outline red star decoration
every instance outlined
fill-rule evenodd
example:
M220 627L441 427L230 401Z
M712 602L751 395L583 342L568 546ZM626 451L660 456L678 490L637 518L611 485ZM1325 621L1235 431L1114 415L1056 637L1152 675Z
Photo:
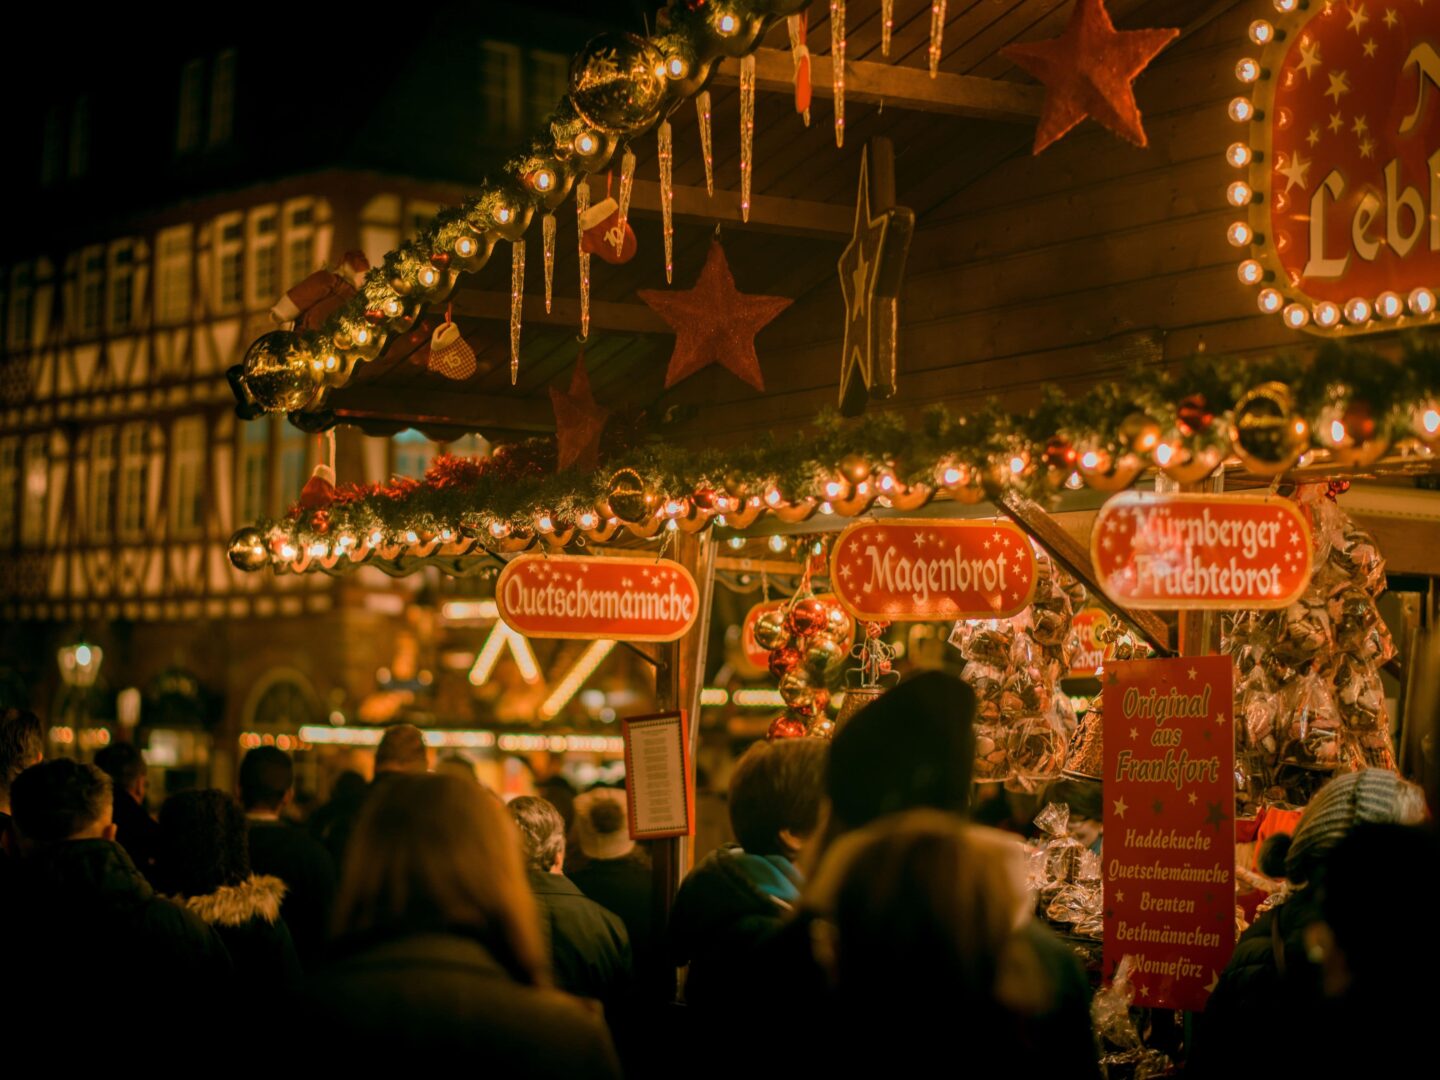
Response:
M596 404L593 397L582 351L578 358L568 391L561 391L551 386L549 391L556 418L558 450L558 468L564 469L576 464L586 471L593 471L598 467L599 445L602 433L611 411Z
M1179 35L1179 30L1167 28L1116 32L1102 0L1077 0L1069 23L1061 37L1046 41L1009 45L1000 52L1039 80L1048 88L1033 150L1037 155L1081 122L1088 115L1118 135L1142 147L1148 145L1131 84L1159 52Z
M742 294L737 289L719 240L712 243L698 280L691 290L638 290L638 296L676 330L677 338L664 383L667 389L716 362L759 391L765 390L754 343L754 336L794 301L785 297Z

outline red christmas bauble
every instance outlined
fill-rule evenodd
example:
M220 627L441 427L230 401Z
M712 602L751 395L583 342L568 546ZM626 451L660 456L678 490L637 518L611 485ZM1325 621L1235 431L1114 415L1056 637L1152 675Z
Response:
M790 672L802 663L803 657L800 651L793 647L786 645L772 651L769 657L769 670L772 675L779 678Z
M432 265L438 268L443 269L447 268L451 261L451 255L447 252L436 252L430 256L430 261Z
M364 314L366 321L373 325L377 325L384 321L385 316L383 312L377 309L367 309Z
M788 624L792 632L803 637L807 637L817 632L826 625L829 616L824 603L811 597L796 602L789 611Z
M771 723L766 736L768 740L796 738L804 737L807 731L807 724L805 720L789 715L779 717Z
M830 694L828 690L822 689L816 689L804 700L798 701L790 706L791 712L799 717L810 718L817 716L825 712L829 702Z
M718 503L719 495L713 488L702 488L696 490L692 496L692 501L697 508L707 511L716 509Z
M1178 426L1183 434L1191 435L1205 433L1214 422L1215 412L1208 408L1206 400L1202 394L1192 394L1182 400L1177 411Z
M1051 468L1068 472L1073 471L1078 455L1069 439L1062 435L1055 435L1048 440L1044 452L1044 460L1046 465Z

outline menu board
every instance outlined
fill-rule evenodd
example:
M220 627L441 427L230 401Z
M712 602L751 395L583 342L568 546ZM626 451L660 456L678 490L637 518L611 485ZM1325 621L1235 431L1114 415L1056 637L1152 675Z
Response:
M1103 677L1104 817L1104 970L1108 979L1125 956L1131 956L1136 1005L1202 1011L1234 948L1234 789L1233 670L1230 657L1212 656L1107 663Z
M626 719L623 723L627 803L631 838L638 840L690 835L694 825L693 791L689 778L689 756L685 714L678 711Z

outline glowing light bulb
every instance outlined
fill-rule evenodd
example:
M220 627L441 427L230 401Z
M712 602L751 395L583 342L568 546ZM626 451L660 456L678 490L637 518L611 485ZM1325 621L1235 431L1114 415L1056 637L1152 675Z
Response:
M352 548L356 545L356 540L354 536L350 534L343 534L339 537L338 545L342 551Z
M1436 302L1435 294L1428 288L1420 287L1411 291L1408 297L1408 305L1412 313L1423 316L1431 314L1435 310Z
M598 523L598 515L588 511L582 513L579 519L579 523L582 528L587 530L595 528Z
M1084 453L1080 460L1081 465L1086 469L1093 470L1099 466L1101 458L1097 451L1091 450Z
M1323 328L1329 328L1334 326L1338 323L1341 314L1338 305L1328 301L1324 301L1314 306L1312 313L1314 321L1317 325Z
M665 62L665 74L671 78L677 80L683 78L687 72L687 65L684 59L679 56L672 56Z
M536 170L532 178L532 185L538 192L547 192L553 189L556 181L555 173L546 167Z
M1239 264L1238 271L1238 277L1242 283L1252 285L1257 284L1264 278L1264 271L1262 266L1257 260L1247 259Z
M729 547L733 550L738 550L744 547L745 543L745 538L736 536L738 537L730 537L726 542Z
M371 334L368 328L362 326L356 329L354 336L355 343L362 346L369 344L371 338Z
M1260 310L1265 313L1272 314L1280 311L1283 305L1283 297L1278 291L1272 288L1261 289L1256 300Z
M379 545L382 541L383 537L380 531L376 530L371 533L368 539L370 546L374 547Z
M1252 152L1248 145L1237 141L1228 147L1226 153L1226 160L1234 167L1239 168L1248 165L1252 159Z
M720 33L725 36L731 36L737 31L739 24L738 18L731 14L723 14L718 21L717 28Z
M1304 436L1308 430L1308 424L1302 419L1297 419L1293 425L1293 431L1298 436Z
M947 466L942 473L942 482L948 486L954 486L960 483L964 475L960 469L954 466Z
M1429 407L1423 413L1421 419L1421 424L1426 433L1430 435L1434 435L1440 431L1440 411L1433 407Z
M783 501L781 494L778 489L774 487L769 487L765 493L764 497L765 503L772 507L778 506Z
M858 495L863 496L868 495L871 489L868 481L861 481L856 487L856 491Z
M1346 302L1344 312L1346 319L1353 324L1359 325L1368 321L1371 316L1371 304L1363 298L1355 297Z
M575 150L582 155L590 155L594 153L599 145L597 137L593 133L586 131L577 136L574 143Z
M1333 420L1330 425L1329 432L1331 442L1335 444L1342 444L1346 441L1347 433L1345 426L1340 420Z
M75 649L74 655L74 659L77 665L81 667L85 667L89 665L92 659L93 655L92 651L88 645L82 644Z
M1227 187L1227 199L1233 206L1240 207L1247 205L1251 202L1253 195L1251 187L1243 181L1234 181Z
M769 548L773 552L779 553L784 551L786 547L786 542L783 536L777 534L770 537L768 544Z
M463 236L458 239L455 243L455 251L462 257L468 258L474 255L478 250L478 243L473 237Z
M1246 122L1252 119L1255 111L1253 104L1250 99L1242 96L1237 96L1229 103L1228 112L1231 119L1237 122Z
M327 553L326 545L322 542L317 542L310 545L309 550L310 555L317 558L324 557Z
M542 514L537 518L536 527L539 531L546 533L552 532L554 527L552 518L547 514Z
M440 274L439 270L432 266L421 267L417 277L420 283L423 287L430 288L436 285L440 279Z
M1235 68L1236 77L1241 83L1252 84L1261 78L1262 70L1258 60L1250 57L1240 59Z
M1083 478L1078 472L1072 472L1066 481L1066 487L1072 490L1077 490L1083 487L1084 483Z
M399 317L403 312L403 306L399 300L394 298L390 298L383 303L382 308L385 315L392 318Z
M509 526L505 523L497 520L491 522L489 526L489 531L494 538L502 538L509 533Z
M728 523L726 518L723 514L716 517L715 524L721 527L727 527Z
M896 483L894 477L889 474L883 474L879 481L879 486L882 491L889 492L895 489Z
M1277 11L1283 14L1288 14L1293 12L1298 8L1300 0L1273 0L1273 5Z
M1026 467L1026 462L1025 458L1019 455L1014 455L1009 462L1009 469L1012 474L1017 476L1023 473Z
M670 500L665 505L665 513L669 518L674 518L680 515L684 510L683 504L677 500Z
M339 358L333 353L329 353L324 357L323 364L324 370L333 372L338 369L339 363Z
M297 554L297 549L291 544L287 542L281 546L280 553L283 559L287 560L293 560Z
M1258 45L1266 45L1274 39L1275 33L1273 25L1265 19L1258 19L1249 24L1248 35L1251 41Z
M819 509L820 513L824 515L834 515L834 509L830 501L825 501L820 504Z
M844 486L839 480L830 480L825 483L824 488L825 495L831 499L838 498L844 493Z
M408 544L416 544L418 541L418 534L412 530L407 530L405 534L405 539Z
M1234 221L1227 230L1227 238L1232 246L1242 247L1250 243L1253 238L1253 231L1245 221Z
M447 527L441 529L440 536L443 542L447 542L451 541L454 535L451 529Z
M1304 305L1297 303L1290 303L1284 309L1282 317L1286 324L1292 328L1297 329L1303 328L1310 321L1310 313Z
M512 218L513 212L511 208L507 206L500 206L495 211L495 219L501 224L508 224Z
M1392 319L1399 317L1402 313L1404 307L1403 302L1398 294L1392 291L1385 291L1375 301L1375 313L1383 318Z
M672 532L677 531L679 526L677 520L671 518L666 523L666 530Z
M1175 453L1175 449L1171 444L1161 442L1155 449L1154 456L1157 463L1162 467L1168 466L1174 458Z

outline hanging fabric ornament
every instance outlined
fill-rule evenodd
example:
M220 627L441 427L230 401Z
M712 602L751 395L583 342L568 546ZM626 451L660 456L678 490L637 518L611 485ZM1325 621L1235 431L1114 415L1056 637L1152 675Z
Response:
M556 222L553 213L546 213L542 220L542 244L544 267L545 309L547 314L551 313L552 306L554 258L555 254Z
M809 127L812 90L811 57L806 43L807 25L807 16L803 13L787 17L787 26L789 34L794 70L795 110L802 115L805 126Z
M697 124L699 132L706 179L707 196L713 197L714 191L712 142L711 133L711 101L709 91L705 90L696 95Z
M753 152L756 64L754 53L743 57L740 66L740 132L741 138L740 159L741 181L741 205L742 221L747 223L750 209L753 169Z
M636 159L634 153L627 144L621 163L620 186L618 201L618 233L608 237L617 255L622 251L628 229L628 214L633 188Z
M473 349L464 339L457 325L453 322L451 310L447 307L445 321L438 325L432 336L427 366L429 370L452 380L464 380L473 375L477 369L476 355Z
M831 0L830 5L831 27L831 57L832 61L835 135L837 148L843 147L844 137L844 91L845 85L844 74L846 41L845 36L845 0Z
M673 149L672 130L669 120L664 120L657 129L657 142L665 265L667 284L672 283L673 277L673 186L672 157Z
M881 6L882 18L882 29L881 46L882 56L888 58L890 54L893 25L893 12L894 0L882 0Z
M931 22L930 39L928 53L929 72L931 77L936 79L942 54L947 2L943 0L933 0L931 11Z
M333 503L336 495L334 470L332 466L323 463L316 465L301 491L297 500L299 508L306 513L313 513L320 510L328 510Z
M586 246L586 234L583 227L577 227L580 304L580 335L582 339L588 338L590 289L590 254ZM575 186L575 193L577 213L577 226L583 221L589 209L590 193L588 179L581 179Z
M636 253L637 243L633 229L627 222L621 226L619 205L616 200L607 196L589 208L580 221L583 249L590 254L597 255L611 264L621 264L629 261Z
M510 368L511 384L515 385L518 379L524 275L525 271L525 242L523 238L512 242L512 290L510 316L510 339L511 351Z

